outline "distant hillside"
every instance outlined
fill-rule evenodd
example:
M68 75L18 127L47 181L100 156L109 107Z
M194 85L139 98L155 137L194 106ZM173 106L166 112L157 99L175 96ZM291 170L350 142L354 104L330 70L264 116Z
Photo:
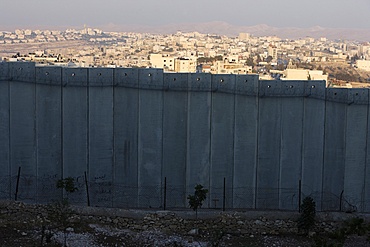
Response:
M245 26L233 25L226 22L214 21L215 22L195 23L189 23L171 24L159 26L141 25L134 25L110 24L99 26L95 26L92 28L98 28L104 31L142 32L153 33L159 33L168 34L178 32L176 31L189 32L196 31L202 33L218 34L222 35L235 36L242 32L250 33L255 36L268 36L275 35L284 39L295 39L307 37L311 37L316 38L325 37L332 40L339 39L363 41L370 42L370 29L329 28L317 26L308 28L286 27L283 28L273 27L263 24L252 26ZM78 27L65 26L53 27L45 25L46 26L27 26L4 26L0 24L0 31L13 31L16 29L24 29L29 28L34 30L39 29L43 30L48 29L64 30L71 28L82 29L82 26Z
M119 31L138 32L161 33L167 34L179 31L187 32L196 31L202 33L207 33L236 36L241 32L246 32L256 36L266 36L275 35L281 38L288 39L295 39L309 36L315 38L325 37L332 40L336 39L340 39L364 41L370 41L370 29L359 29L337 28L326 28L318 26L307 28L288 27L282 28L273 27L263 24L252 26L237 26L224 22L209 22L205 23L191 23L173 24L161 26L126 25L117 25L111 24L98 27L107 31Z

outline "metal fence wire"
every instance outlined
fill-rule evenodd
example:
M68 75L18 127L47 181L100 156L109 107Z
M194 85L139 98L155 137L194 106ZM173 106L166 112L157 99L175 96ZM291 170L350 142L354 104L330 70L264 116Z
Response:
M66 197L73 205L114 208L135 209L171 209L173 210L189 208L187 196L194 193L194 186L176 186L172 185L165 180L159 185L153 186L130 186L120 183L106 182L92 182L82 178L74 182L78 190L72 193L67 193L56 186L58 179L54 177L52 178L40 178L33 176L3 176L0 180L0 200L16 200L28 203L34 203L47 204ZM262 210L279 210L300 211L300 203L305 196L310 196L316 201L316 211L357 211L366 212L366 207L370 202L354 200L347 196L342 191L339 195L323 191L310 191L309 188L304 188L304 192L299 188L265 188L243 187L228 187L225 185L209 187L208 189L207 198L204 202L202 208L225 210L253 210L257 209Z

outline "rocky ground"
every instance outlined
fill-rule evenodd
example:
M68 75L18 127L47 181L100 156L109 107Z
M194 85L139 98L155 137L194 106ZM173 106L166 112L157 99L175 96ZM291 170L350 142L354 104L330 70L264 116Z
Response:
M5 201L0 203L0 246L63 246L64 242L69 246L90 246L94 247L117 246L254 246L364 246L370 246L368 239L370 232L367 215L360 215L340 213L323 213L317 214L315 227L306 235L298 231L296 220L300 214L289 212L262 212L258 211L238 212L225 212L205 210L200 211L197 220L193 211L152 211L73 207L73 212L61 211L56 215L55 208L45 205L29 205L21 203Z

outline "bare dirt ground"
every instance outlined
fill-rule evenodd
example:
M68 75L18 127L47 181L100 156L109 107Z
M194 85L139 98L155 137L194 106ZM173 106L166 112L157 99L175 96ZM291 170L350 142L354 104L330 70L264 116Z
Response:
M307 235L297 232L295 219L299 213L296 212L274 212L252 211L238 212L230 211L226 212L203 210L199 211L199 218L195 219L193 211L161 211L129 210L84 207L80 208L75 207L73 215L69 218L67 227L63 229L48 227L59 223L45 220L47 215L44 210L49 206L30 205L12 202L0 204L0 246L14 247L25 246L76 246L108 247L115 246L187 246L192 247L199 246L244 246L259 247L320 246L343 246L347 247L370 246L369 238L370 232L369 217L365 215L359 215L340 213L327 214L322 213L317 216L316 226ZM364 218L365 222L352 220Z
M58 41L54 42L36 43L12 44L1 44L0 47L0 57L5 57L14 55L19 52L21 54L28 54L29 52L33 52L38 50L55 49L75 48L81 47L81 49L89 45L87 41L81 40L70 40L68 41Z

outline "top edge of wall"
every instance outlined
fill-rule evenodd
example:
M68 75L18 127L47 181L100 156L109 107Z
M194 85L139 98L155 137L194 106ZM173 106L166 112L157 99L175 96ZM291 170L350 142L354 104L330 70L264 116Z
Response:
M189 73L164 73L163 69L145 68L93 68L71 67L45 66L38 66L33 62L0 62L0 81L12 81L25 82L50 85L75 86L113 86L144 89L154 89L168 91L181 91L212 92L229 93L241 95L265 97L303 97L330 101L349 104L369 104L370 97L368 88L357 89L335 88L326 88L326 81L304 80L259 80L258 75L254 74L239 75L229 74Z

